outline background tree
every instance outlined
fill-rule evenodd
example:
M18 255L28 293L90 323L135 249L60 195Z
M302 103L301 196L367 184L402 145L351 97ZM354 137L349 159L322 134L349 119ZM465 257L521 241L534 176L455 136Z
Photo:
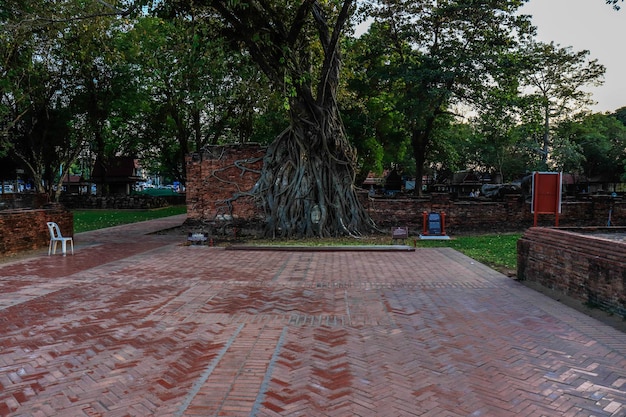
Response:
M537 104L533 108L540 113L542 122L540 151L542 163L547 166L549 158L551 142L550 138L551 130L551 123L568 117L592 104L591 93L583 90L586 85L601 85L606 68L595 60L588 59L589 51L574 52L568 47L564 48L553 43L547 44L531 42L522 47L522 52L526 57L526 67L522 72L522 88L527 98L533 100Z
M262 76L246 55L241 53L237 45L223 36L221 22L214 17L205 15L191 6L184 15L166 19L145 16L140 18L126 37L129 61L142 70L138 75L147 101L141 114L138 147L144 159L155 161L160 171L167 174L170 178L185 182L184 156L190 152L199 151L204 146L221 142L246 142L250 140L255 114L259 102L268 95ZM130 130L127 135L137 140L137 130Z
M30 17L38 4L34 2L8 0L0 4L0 156L6 155L12 144L12 139L9 135L11 129L24 116L27 106L24 102L28 94L28 74L32 67L32 51L35 46L33 42L36 25Z
M461 0L448 2L388 2L370 3L362 12L374 19L368 33L360 38L369 46L366 68L379 68L375 71L383 75L377 88L394 93L396 99L394 109L403 115L404 130L409 135L416 167L416 190L420 192L423 171L433 146L437 128L442 126L442 117L453 112L453 106L460 103L471 104L478 100L481 91L494 83L494 74L501 70L499 57L513 48L518 38L532 33L527 16L520 16L515 13L524 1L478 1Z
M502 54L498 59L500 70L493 73L493 83L481 91L480 98L474 101L474 109L476 116L470 119L474 130L465 153L474 157L474 164L479 170L491 173L494 180L509 182L517 180L529 171L546 168L536 161L541 148L540 141L543 124L537 101L531 97L523 95L520 74L528 68L528 59L523 50L516 48L509 53Z
M589 180L617 183L626 178L624 167L626 160L626 127L617 119L613 116L605 114L595 113L579 117L561 122L555 131L556 146L554 154L554 158L558 169L580 175Z
M367 43L362 39L349 38L345 40L346 59L342 69L344 87L340 96L341 109L348 136L357 150L359 159L359 172L356 183L360 185L370 171L382 176L383 169L401 165L404 172L415 173L414 166L411 160L410 144L407 133L404 131L403 114L394 108L398 97L391 90L379 88L387 78L385 64L368 62L369 52L378 38L374 36Z
M129 70L127 61L119 47L119 35L126 30L125 23L120 17L97 15L109 11L96 6L91 12L95 15L86 19L68 20L64 27L62 40L64 47L59 52L58 59L66 61L71 82L66 87L66 91L71 94L76 116L83 122L83 134L94 161L85 165L87 169L97 166L101 176L92 179L97 185L97 195L108 194L105 179L110 159L123 153L113 130L114 120L124 119L132 109L132 103L125 103L137 88L135 74ZM85 178L91 177L91 172L81 172ZM81 9L79 13L88 13L90 10Z
M3 62L1 71L4 75L1 94L3 125L4 134L0 138L5 149L27 169L38 192L48 194L51 199L57 199L61 191L61 184L69 166L74 162L84 142L80 133L81 120L75 116L72 105L73 82L68 61L63 59L62 54L66 47L64 35L68 26L64 14L73 3L64 4L64 8L55 9L55 16L38 2L25 3L9 3L10 11L3 9L3 14L7 19L1 29Z

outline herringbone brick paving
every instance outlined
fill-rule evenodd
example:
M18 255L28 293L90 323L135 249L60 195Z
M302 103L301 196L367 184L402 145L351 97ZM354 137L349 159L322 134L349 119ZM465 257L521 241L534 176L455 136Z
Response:
M394 416L626 416L626 335L534 291L450 249L419 249L414 252L332 252L232 251L217 248L185 246L183 236L146 234L182 223L181 216L76 235L76 256L47 256L44 252L0 265L0 416Z

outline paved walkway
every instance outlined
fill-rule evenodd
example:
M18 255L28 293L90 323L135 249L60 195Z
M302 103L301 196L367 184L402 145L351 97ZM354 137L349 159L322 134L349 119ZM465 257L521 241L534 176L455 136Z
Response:
M413 252L344 252L232 251L217 248L184 246L184 236L145 234L182 223L181 216L76 235L76 255L47 257L47 251L0 265L0 416L402 416L626 416L626 335L534 291L450 249L419 249Z

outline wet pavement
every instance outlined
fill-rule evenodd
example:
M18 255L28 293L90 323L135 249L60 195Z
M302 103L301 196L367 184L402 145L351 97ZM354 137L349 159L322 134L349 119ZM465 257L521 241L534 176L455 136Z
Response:
M0 416L497 416L626 416L626 334L566 306L449 248L408 251L256 251L185 245L184 235L149 233L181 225L185 216L168 218L75 235L75 256L47 256L47 249L0 265Z

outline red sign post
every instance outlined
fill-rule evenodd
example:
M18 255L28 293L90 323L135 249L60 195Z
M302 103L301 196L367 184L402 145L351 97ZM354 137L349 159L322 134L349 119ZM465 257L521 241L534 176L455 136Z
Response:
M562 176L560 172L535 172L533 175L532 190L532 206L531 210L534 215L534 226L537 227L538 214L555 214L556 219L555 224L558 228L559 220L559 215L561 212L561 202Z

